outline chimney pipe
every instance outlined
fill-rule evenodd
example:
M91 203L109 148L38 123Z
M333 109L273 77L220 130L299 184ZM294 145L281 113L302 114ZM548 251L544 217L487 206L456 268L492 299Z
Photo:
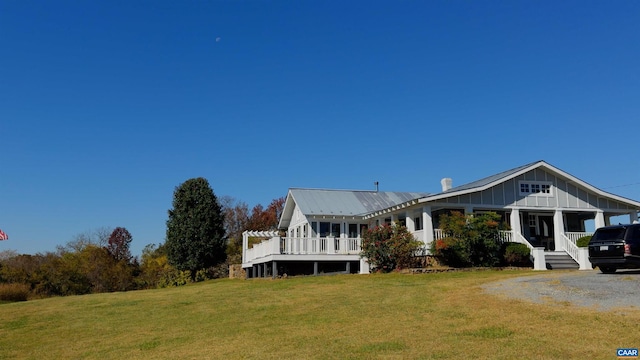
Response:
M379 182L377 181L374 182L375 187L375 191L378 192L379 188Z
M444 192L450 190L452 187L452 179L450 178L443 178L441 181L442 191Z

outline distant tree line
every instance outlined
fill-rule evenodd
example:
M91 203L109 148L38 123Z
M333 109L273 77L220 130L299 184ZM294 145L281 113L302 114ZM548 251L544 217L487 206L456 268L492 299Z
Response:
M33 255L19 254L10 251L0 252L0 300L13 298L11 292L18 288L30 298L122 291L184 285L191 282L228 276L228 265L241 262L242 232L246 230L275 230L284 205L284 198L275 199L265 208L258 204L249 211L247 204L227 196L218 199L205 178L188 179L174 190L173 208L168 213L165 243L147 245L139 258L131 255L130 247L133 237L125 227L118 227L114 229L102 228L78 235L64 246L58 246L56 251Z

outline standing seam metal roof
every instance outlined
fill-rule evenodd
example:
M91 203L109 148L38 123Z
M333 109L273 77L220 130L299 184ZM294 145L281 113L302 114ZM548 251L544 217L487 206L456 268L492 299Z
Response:
M532 163L531 163L496 174L456 187L454 187L448 190L434 195L440 195L460 191L483 187L496 181L508 177L534 165L544 161L537 161Z
M291 189L291 195L303 214L308 215L329 215L352 216L360 216L413 200L425 197L429 193L407 192L388 192L341 190L317 189Z

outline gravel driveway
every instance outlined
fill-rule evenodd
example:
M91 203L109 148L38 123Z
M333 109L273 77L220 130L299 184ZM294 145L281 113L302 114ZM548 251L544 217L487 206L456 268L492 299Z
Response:
M587 271L545 271L539 275L520 277L486 284L482 287L489 293L537 303L562 302L568 302L577 306L594 308L601 311L605 311L617 308L626 308L633 307L640 310L640 271L634 270L619 270L614 274L603 274L596 270Z

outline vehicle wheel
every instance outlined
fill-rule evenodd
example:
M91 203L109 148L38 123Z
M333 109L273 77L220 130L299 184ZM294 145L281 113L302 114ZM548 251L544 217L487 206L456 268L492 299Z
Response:
M616 272L616 268L614 267L600 267L601 272L605 274L612 274Z

